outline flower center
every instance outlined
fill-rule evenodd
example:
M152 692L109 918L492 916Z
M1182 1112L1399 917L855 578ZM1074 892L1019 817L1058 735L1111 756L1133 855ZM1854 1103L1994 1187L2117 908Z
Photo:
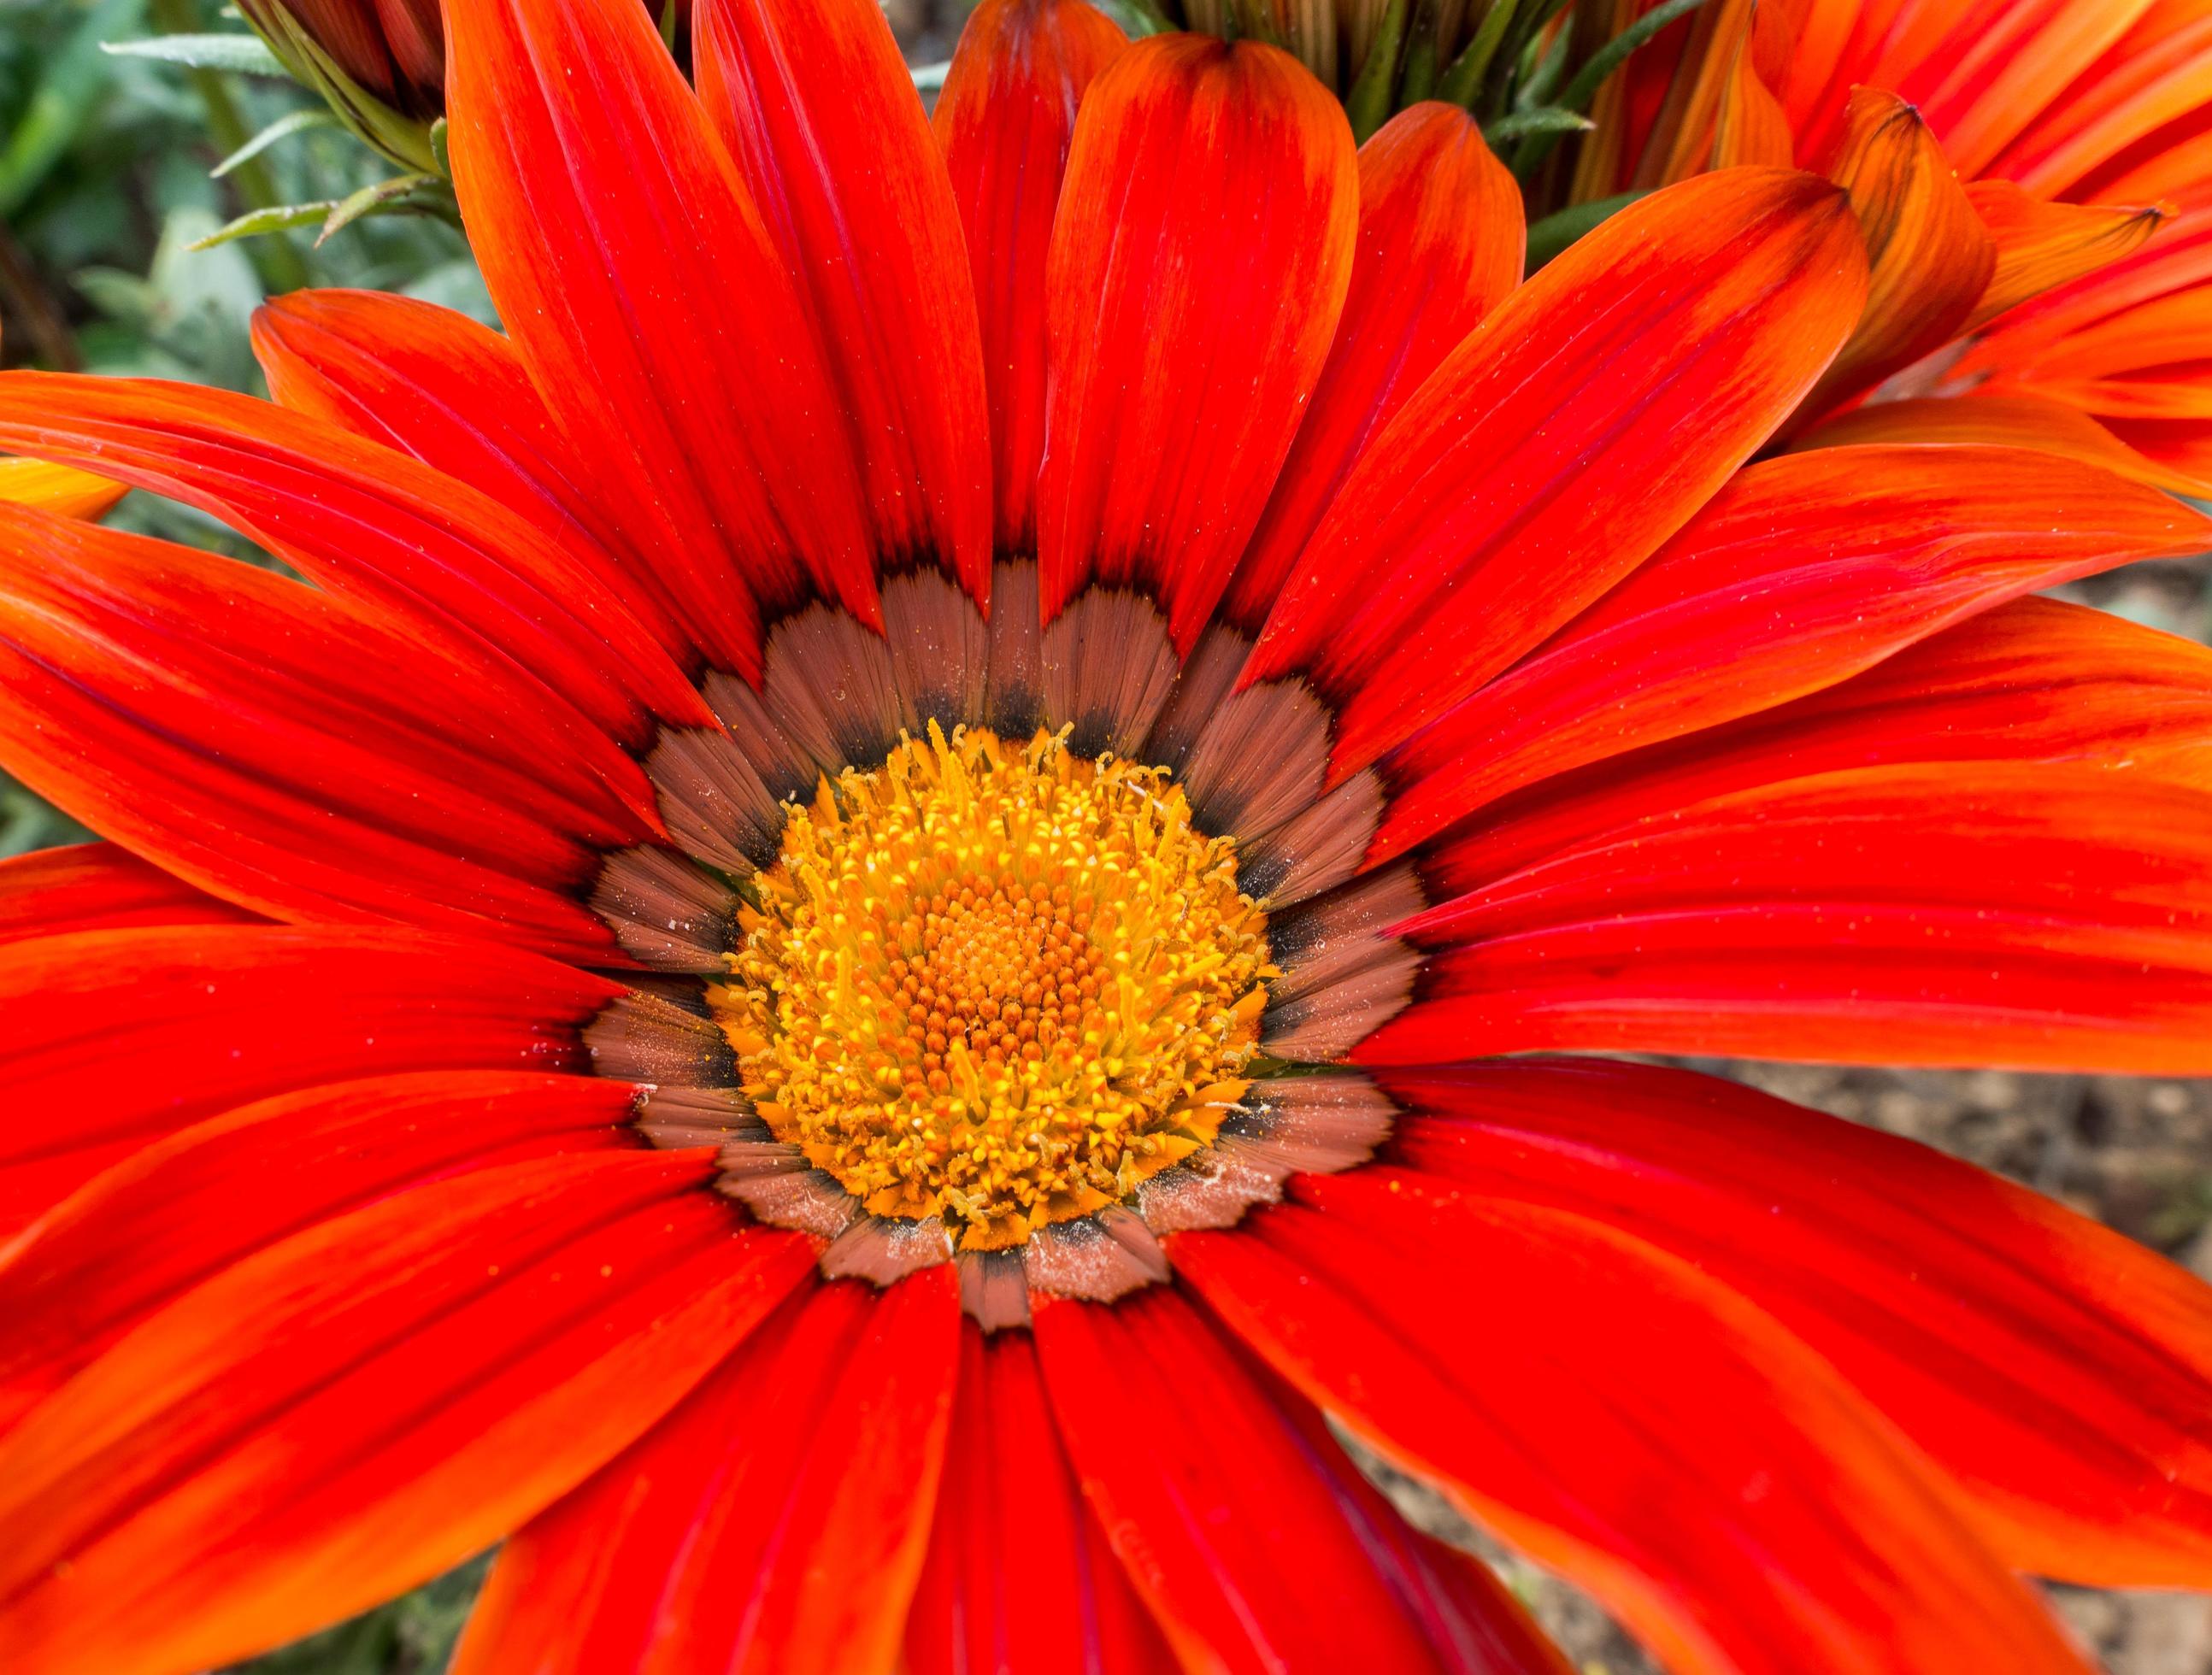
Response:
M1255 1053L1270 966L1265 915L1237 886L1232 840L1202 836L1166 770L1070 754L1064 736L1041 732L1018 748L979 728L945 735L933 723L927 741L903 740L878 770L847 769L806 808L791 808L778 863L757 878L757 904L739 913L744 940L708 1001L738 1057L743 1085L768 1126L881 1217L941 1218L956 1244L974 1250L1017 1246L1043 1224L1096 1212L1206 1144L1245 1089L1238 1076Z

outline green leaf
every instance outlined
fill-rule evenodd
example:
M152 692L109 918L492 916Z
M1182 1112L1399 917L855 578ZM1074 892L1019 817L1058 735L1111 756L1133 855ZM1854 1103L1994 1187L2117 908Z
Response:
M400 202L421 189L441 185L438 176L426 173L417 173L393 177L358 190L331 206L316 240L318 247L343 228L366 216L404 207Z
M1570 206L1531 223L1527 231L1526 270L1534 272L1620 209L1649 194L1647 189Z
M275 143L295 133L310 129L335 127L337 121L327 110L319 107L298 109L272 122L222 161L210 172L214 178L222 178Z
M258 36L242 33L170 34L139 39L103 43L103 50L111 54L174 63L191 68L289 79L289 73L270 49Z
M39 81L0 154L0 219L15 212L40 185L97 108L110 71L100 46L109 33L138 25L143 0L101 0L42 67Z
M453 173L449 149L449 126L447 118L441 117L431 126L428 131L428 139L432 157L439 173L450 179Z
M325 201L270 207L252 210L184 246L189 252L203 251L237 240L322 222L338 205L333 202Z
M1705 0L1666 0L1608 41L1577 72L1556 102L1567 109L1584 109L1607 80L1639 48L1674 21L1697 9Z
M1557 106L1544 106L1512 112L1485 126L1485 137L1494 147L1500 142L1535 134L1552 134L1591 130L1596 124L1578 112Z

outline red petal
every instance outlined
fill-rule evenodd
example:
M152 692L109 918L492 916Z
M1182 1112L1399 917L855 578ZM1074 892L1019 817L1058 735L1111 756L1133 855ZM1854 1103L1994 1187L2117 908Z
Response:
M1035 552L1037 479L1044 448L1046 263L1078 103L1091 81L1127 44L1119 27L1081 0L985 0L970 13L933 116L963 228L980 319L996 489L995 542L1007 554Z
M1858 318L1866 268L1856 222L1838 190L1811 175L1735 169L1663 190L1612 217L1513 294L1466 339L1371 445L1332 506L1246 669L1246 682L1312 669L1341 707L1333 772L1340 777L1365 764L1496 674L1635 567L1708 500L1797 403Z
M1114 1545L1187 1667L1285 1672L1352 1669L1526 1671L1565 1675L1564 1664L1487 1570L1410 1530L1343 1455L1316 1411L1235 1352L1180 1293L1153 1287L1109 1306L1064 1302L1039 1309L1035 1325L1039 1363L1075 1469ZM1157 1433L1180 1422L1204 1433L1181 1444Z
M2212 1070L2212 793L2133 776L2057 765L1872 768L1761 787L1643 821L1435 909L1414 922L1424 938L1458 944L1428 963L1420 999L1360 1047L1364 1060L1404 1064L1559 1047L1806 1059L2192 1074Z
M374 1074L431 1068L582 1069L580 1028L621 991L617 985L539 956L493 944L405 932L211 925L98 931L0 945L0 1064L6 1066L7 1099L0 1114L0 1230L12 1230L120 1156L217 1111L279 1091Z
M596 470L590 491L623 525L632 550L650 555L661 586L714 662L751 677L759 672L761 614L797 604L812 583L874 622L876 598L859 481L817 344L774 241L643 7L626 0L490 0L448 15L451 142L459 199L495 303L574 452Z
M958 1387L929 1551L908 1617L903 1653L910 1675L978 1675L986 1671L1017 1671L1027 1675L1096 1675L1175 1669L1175 1660L1083 1501L1050 1411L1030 1335L1005 1331L987 1338L970 1322L964 1324Z
M2013 1569L2093 1585L2206 1587L2212 1575L2212 1290L2136 1243L2040 1197L1928 1148L1703 1077L1638 1065L1538 1060L1386 1077L1400 1103L1445 1114L1401 1120L1392 1144L1407 1166L1498 1197L1545 1205L1626 1227L1753 1300L1815 1350L1973 1493L1984 1533Z
M1373 857L1399 854L1472 809L1551 774L1762 710L1861 671L1917 640L2003 600L2141 558L2183 556L2212 546L2212 524L2162 493L2045 454L1999 448L1861 447L1820 450L1756 465L1738 476L1657 556L1525 661L1490 683L1393 758L1393 777L1407 786L1393 804Z
M0 860L0 944L73 932L130 926L248 923L257 916L208 895L112 843L85 843L38 851Z
M1328 350L1352 269L1358 191L1354 149L1342 108L1293 58L1273 47L1176 33L1135 43L1096 80L1082 102L1050 252L1046 306L1049 375L1046 451L1037 509L1043 610L1049 619L1089 582L1143 586L1162 597L1176 644L1187 652L1209 617L1266 503Z
M657 585L649 558L629 550L604 507L578 485L586 473L560 438L520 357L507 339L463 314L416 300L377 292L319 288L274 299L254 315L252 341L275 401L399 450L494 498L570 548L682 663L693 661L696 650Z
M1452 841L1431 851L1423 871L1440 895L1459 895L1646 816L1763 785L1851 768L1905 762L2070 762L2136 771L2212 790L2212 650L2087 608L2039 598L2007 604L1907 650L1864 674L1787 706L1544 780L1480 813Z
M553 714L574 707L616 737L637 746L650 742L653 718L702 725L707 716L698 695L647 630L583 564L516 514L451 477L337 427L231 392L167 383L19 372L0 376L0 445L76 464L95 460L103 473L198 507L235 527L331 590L374 601L487 667L488 677L511 683L518 665L544 682L543 705Z
M46 1214L0 1257L0 1314L9 1325L0 1350L0 1423L97 1356L122 1332L197 1283L283 1237L379 1198L458 1169L550 1151L637 1145L627 1122L637 1090L627 1083L530 1071L439 1070L334 1083L248 1103L142 1147Z
M1271 499L1230 591L1229 614L1255 626L1263 621L1324 513L1363 450L1467 334L1521 282L1525 234L1519 187L1486 146L1474 118L1455 106L1434 102L1415 105L1388 123L1360 149L1358 254L1333 347Z
M121 1667L197 1668L225 1662L295 1636L416 1585L508 1532L617 1453L667 1411L811 1266L811 1248L797 1235L739 1229L732 1209L708 1190L713 1154L641 1150L553 1156L472 1173L396 1195L265 1249L191 1290L130 1333L0 1441L0 1660L24 1674Z
M1792 442L1792 450L1889 443L1917 446L2027 448L2104 467L2124 476L2196 498L2212 498L2212 483L2171 468L2138 452L2085 412L2030 395L1984 396L1969 400L1935 398L1887 401L1862 405L1825 422Z
M488 1583L454 1665L455 1675L513 1670L539 1675L769 1671L783 1675L891 1668L927 1534L957 1373L960 1309L951 1268L942 1265L881 1291L857 1281L806 1287L640 1442L509 1539Z
M594 876L602 848L650 838L658 829L641 772L603 735L597 736L609 786L540 713L527 684L501 691L473 670L312 589L241 563L3 507L0 513L0 754L14 774L98 829L224 899L279 917L414 922L526 941L551 952L606 960L612 935L570 895Z
M875 548L885 562L941 561L978 600L988 599L991 561L991 457L976 306L957 203L908 67L875 0L698 0L694 46L701 100L802 290L804 312L818 327L872 510Z
M1297 1205L1260 1210L1232 1233L1177 1235L1171 1244L1178 1270L1284 1375L1395 1460L1446 1480L1468 1513L1521 1550L1587 1587L1681 1675L1799 1675L1805 1670L2084 1672L2045 1611L1963 1523L1937 1473L1820 1361L1756 1309L1678 1260L1595 1221L1480 1198L1449 1183L1392 1168L1335 1176L1297 1178Z

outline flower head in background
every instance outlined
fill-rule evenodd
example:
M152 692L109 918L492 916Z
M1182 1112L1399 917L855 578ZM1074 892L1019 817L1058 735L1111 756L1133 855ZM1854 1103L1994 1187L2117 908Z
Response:
M2041 6L1810 0L1793 6L1710 5L1636 54L1592 109L1598 125L1546 183L1582 202L1658 185L1712 167L1764 161L1821 169L1849 187L1869 226L1875 272L1869 317L1797 423L1808 442L1905 440L2015 443L2090 459L2199 495L2212 483L2212 411L2203 380L2212 359L2212 299L2203 264L2212 230L2212 12L2202 0L2060 0ZM1637 0L1616 22L1654 9Z
M309 579L0 507L0 764L114 841L0 867L0 1664L18 1673L203 1669L334 1621L502 1540L459 1670L1562 1669L1490 1573L1407 1526L1339 1447L1323 1411L1510 1543L1585 1585L1678 1670L2081 1670L2021 1571L2092 1582L2212 1586L2212 1290L2061 1207L1919 1147L1617 1052L2189 1073L2212 1071L2212 652L2032 592L2118 563L2203 548L2212 524L2105 464L1990 444L1839 446L1762 459L1868 314L1867 238L1843 190L1782 167L1704 173L1623 209L1524 283L1519 197L1464 111L1418 105L1358 150L1335 98L1279 50L1176 33L1134 43L1076 0L986 0L930 123L867 0L708 0L693 90L630 0L488 0L451 10L447 89L457 190L507 335L414 300L331 291L273 303L257 334L274 402L144 381L0 377L0 445L201 506Z

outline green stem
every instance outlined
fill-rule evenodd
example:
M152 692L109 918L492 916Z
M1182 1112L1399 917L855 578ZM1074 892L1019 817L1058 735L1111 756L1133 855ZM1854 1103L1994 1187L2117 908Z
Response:
M1515 0L1495 0L1468 47L1451 65L1437 88L1437 98L1471 110L1516 9Z
M218 72L197 67L185 72L205 110L210 132L221 153L227 156L246 145L253 131L240 112L228 87ZM276 233L252 240L246 247L265 288L273 294L301 289L310 284L310 274L303 258L283 233ZM226 178L246 210L276 208L282 201L264 160L256 155L237 165ZM191 33L201 26L191 0L151 0L153 21L166 33Z

